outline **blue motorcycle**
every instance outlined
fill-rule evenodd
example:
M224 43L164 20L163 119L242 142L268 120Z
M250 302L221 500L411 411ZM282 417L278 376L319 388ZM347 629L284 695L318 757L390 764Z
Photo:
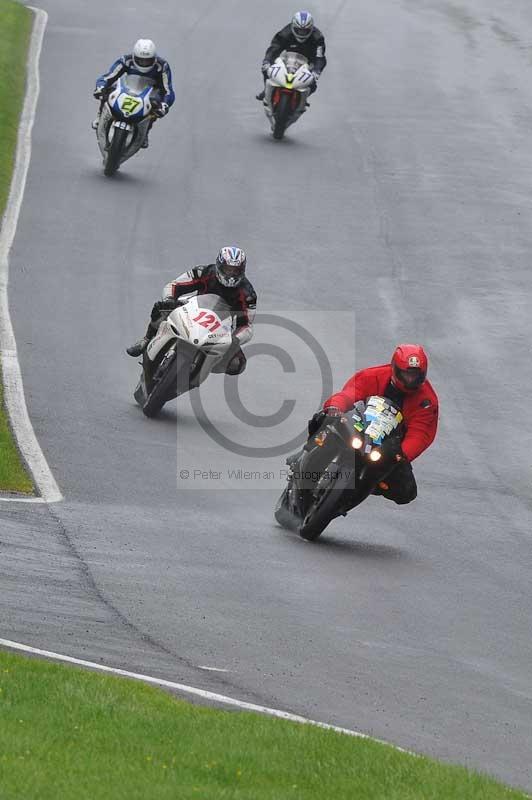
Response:
M153 85L142 76L128 75L119 79L107 96L102 108L97 129L97 140L103 159L104 174L111 177L124 162L133 156L141 147L146 137L152 121L156 116L153 112L159 101Z

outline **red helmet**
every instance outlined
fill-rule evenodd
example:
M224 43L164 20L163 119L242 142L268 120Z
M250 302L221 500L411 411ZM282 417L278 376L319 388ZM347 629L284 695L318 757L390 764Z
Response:
M422 386L426 378L428 366L428 360L425 352L421 346L417 344L401 344L394 351L391 362L392 372L392 383L403 392L413 392Z

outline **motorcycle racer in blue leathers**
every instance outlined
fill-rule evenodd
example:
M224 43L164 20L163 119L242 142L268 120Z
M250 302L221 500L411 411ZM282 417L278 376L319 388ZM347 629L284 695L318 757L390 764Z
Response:
M172 78L170 66L166 60L157 55L155 44L150 39L140 39L135 43L132 53L124 55L115 61L107 72L99 77L96 82L96 87L93 94L95 98L101 102L99 114L107 94L119 78L126 74L141 76L154 86L157 91L158 97L152 112L158 117L162 118L167 114L175 99L175 95L172 84ZM92 127L96 130L98 126L99 116L92 122ZM148 136L146 136L143 147L148 147Z

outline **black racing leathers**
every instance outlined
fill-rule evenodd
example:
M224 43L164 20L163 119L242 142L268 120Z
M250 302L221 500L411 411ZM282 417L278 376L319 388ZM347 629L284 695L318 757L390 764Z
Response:
M298 42L292 32L290 23L277 33L273 38L270 45L266 51L264 58L265 63L272 64L279 56L283 51L296 52L304 56L309 60L312 70L319 76L325 67L327 62L325 55L325 42L324 37L320 30L315 27L310 37L305 42Z
M222 297L232 310L234 315L234 339L232 347L212 372L225 372L229 374L240 374L246 368L246 359L241 349L241 345L249 341L253 333L253 322L256 306L256 293L251 283L245 277L237 287L229 288L222 285L216 277L216 268L213 264L193 268L165 286L162 300L155 303L152 310L150 323L146 334L148 339L154 336L162 318L171 310L176 307L181 298L206 294L214 294Z

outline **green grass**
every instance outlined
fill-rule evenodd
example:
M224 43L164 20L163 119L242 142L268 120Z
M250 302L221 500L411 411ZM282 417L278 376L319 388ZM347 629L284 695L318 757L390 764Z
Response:
M32 482L24 468L18 451L14 442L13 437L3 405L3 395L1 381L0 382L0 489L13 492L32 493L33 489Z
M191 705L152 687L132 681L5 653L0 653L0 792L2 800L161 800L200 798L204 800L281 800L285 798L323 800L474 800L517 799L525 796L478 774L420 757L409 756L381 744L307 726L248 713L221 711Z
M16 147L18 121L23 103L26 71L25 67L32 20L30 11L13 0L0 0L0 29L1 33L0 62L0 136L0 221L3 215L8 197ZM33 486L22 464L7 421L0 388L0 490L28 493L33 492Z

